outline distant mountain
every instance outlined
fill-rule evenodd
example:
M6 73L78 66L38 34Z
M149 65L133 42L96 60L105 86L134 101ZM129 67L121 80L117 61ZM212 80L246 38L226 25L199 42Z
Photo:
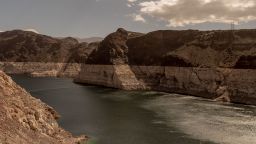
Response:
M102 41L104 38L100 37L91 37L89 38L76 38L80 43L85 42L87 43L98 42Z
M101 37L93 37L83 38L73 37L80 43L85 43L83 42L88 43L100 42L105 39ZM55 37L58 39L65 39L65 37Z
M65 38L61 38L61 39L35 33L36 32L17 30L11 30L13 31L0 32L0 61L19 62L76 62L78 63L83 62L87 59L87 55L91 52L93 48L97 47L97 43L88 45L87 43L79 43L77 39L70 37Z
M0 61L23 62L73 62L95 64L123 64L138 65L171 66L194 67L223 67L230 68L234 67L239 68L256 68L256 43L256 30L235 30L234 32L228 31L209 31L187 30L182 31L166 30L161 30L152 32L145 34L127 31L123 29L118 29L117 31L109 35L101 42L102 38L97 37L84 39L79 39L70 37L64 38L56 38L28 31L17 30L2 32L0 34ZM93 41L101 41L97 42L90 43Z

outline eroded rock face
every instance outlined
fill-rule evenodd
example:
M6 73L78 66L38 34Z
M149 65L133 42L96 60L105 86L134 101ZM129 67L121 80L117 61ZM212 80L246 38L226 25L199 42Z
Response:
M193 30L179 31L158 31L152 32L142 36L128 39L127 43L128 49L128 57L130 65L165 66L193 67L212 67L235 68L255 68L256 46L256 30L247 30L225 31L197 31Z
M84 83L98 85L123 89L128 90L142 90L146 89L145 85L139 81L133 71L131 70L129 65L83 65L80 74L76 77L74 81L78 83Z
M127 64L128 62L128 58L127 56L128 52L128 48L126 44L126 42L128 39L128 32L125 30L121 28L115 32L109 35L101 42L99 46L90 56L87 62L89 64L112 64L116 65L121 64Z
M110 35L101 43L99 48L96 52L97 55L91 55L93 60L88 63L94 65L84 65L76 81L78 82L101 85L129 90L154 90L193 95L223 101L256 105L256 90L255 85L256 78L255 74L256 60L256 30L217 31L203 31L191 30L179 31L163 30L152 32L146 34L130 35L127 39L126 34L118 31ZM121 47L125 47L128 51L115 55L115 51Z
M256 30L216 31L208 31L186 30L182 31L164 30L156 31L145 34L130 32L123 29L118 29L116 32L109 35L100 43L98 48L92 52L86 64L113 65L127 64L132 65L155 66L166 66L189 67L208 67L237 68L248 69L256 67L255 61L256 53L256 45L255 40Z
M134 65L142 65L155 66L159 66L163 64L163 57L170 52L175 50L181 47L187 43L193 41L197 36L201 32L192 30L190 31L159 31L151 32L147 34L142 36L129 39L127 42L129 49L128 58L129 56L129 64Z
M23 89L13 82L10 77L9 77L0 71L0 143L17 144L27 144L31 143L36 144L74 144L87 139L84 137L80 137L74 138L70 133L59 127L56 120L59 116L54 109L48 106L39 100L34 98L28 93Z
M128 90L150 90L163 91L167 92L184 94L202 97L220 101L231 102L256 105L256 74L255 76L256 70L239 69L219 68L207 68L179 67L157 66L142 66L120 65L84 65L80 74L75 80L75 82L106 86L111 87Z

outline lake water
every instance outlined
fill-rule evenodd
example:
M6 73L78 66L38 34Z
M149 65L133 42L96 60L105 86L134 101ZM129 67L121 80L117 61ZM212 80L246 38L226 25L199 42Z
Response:
M155 92L145 92L125 91L101 87L91 86L86 86L74 84L71 79L55 78L33 78L21 75L13 75L13 79L33 95L54 108L62 116L59 121L60 125L75 135L86 134L91 138L89 144L216 144L252 144L256 143L256 107L237 105L216 103L203 99L188 96Z

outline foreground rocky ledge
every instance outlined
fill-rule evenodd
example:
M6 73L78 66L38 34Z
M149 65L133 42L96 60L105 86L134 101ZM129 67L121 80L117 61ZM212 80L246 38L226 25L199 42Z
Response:
M81 67L81 64L77 63L53 63L35 62L0 62L0 70L1 70L8 74L27 74L33 77L67 77L72 78L77 76L80 71Z
M70 133L59 127L56 120L59 116L54 109L48 106L39 100L33 97L23 89L13 82L10 77L9 77L0 71L0 143L13 144L73 144L81 142L87 139L83 137L74 138Z
M74 81L78 83L82 83L98 85L122 89L127 90L153 90L184 94L191 95L217 100L237 103L248 104L256 105L256 70L252 69L241 69L219 68L204 68L182 67L154 66L141 66L119 65L83 65L81 71L79 75Z

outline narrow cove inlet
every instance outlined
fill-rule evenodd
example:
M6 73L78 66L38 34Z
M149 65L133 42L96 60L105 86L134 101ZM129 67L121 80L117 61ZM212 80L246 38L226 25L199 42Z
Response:
M253 144L256 140L256 107L240 105L218 103L203 99L189 96L150 91L126 91L108 88L74 84L72 79L60 78L33 78L23 75L12 75L13 80L28 91L35 97L40 99L47 104L53 107L61 116L58 124L75 135L85 134L90 137L89 144L219 144Z

